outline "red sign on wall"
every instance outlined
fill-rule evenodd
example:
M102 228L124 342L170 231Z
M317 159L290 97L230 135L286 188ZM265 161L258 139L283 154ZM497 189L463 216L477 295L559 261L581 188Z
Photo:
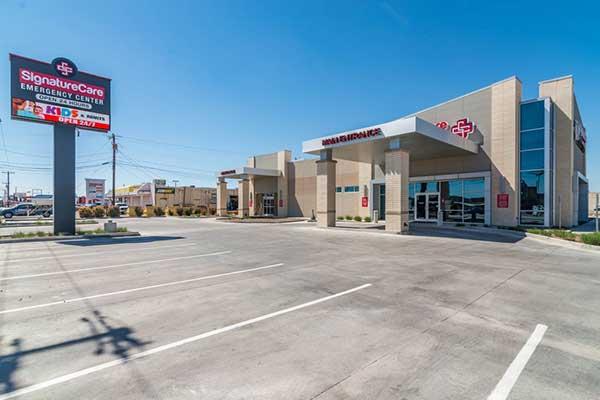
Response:
M445 130L448 130L452 133L467 140L468 136L474 132L475 132L476 127L475 123L471 121L467 118L463 118L456 121L455 125L451 125L446 121L440 121L435 124L438 127Z
M368 197L364 196L362 198L362 207L368 207Z
M497 195L497 208L509 208L509 194L503 193L501 193Z

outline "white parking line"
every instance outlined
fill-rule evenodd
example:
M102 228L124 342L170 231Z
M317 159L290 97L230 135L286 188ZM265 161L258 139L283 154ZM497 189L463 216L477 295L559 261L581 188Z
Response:
M152 289L170 286L215 278L239 274L251 272L266 269L274 268L283 266L283 263L280 263L271 265L236 271L224 273L177 281L130 289L94 295L76 298L24 307L0 311L0 314L6 314L58 305L63 305L69 303L78 302L86 300L117 295Z
M546 325L538 324L526 343L517 355L492 393L488 396L487 400L506 400L511 391L530 358L541 341L547 329Z
M130 249L108 249L104 252L105 251L85 252L82 248L82 252L74 253L70 253L64 254L61 252L57 252L54 254L49 256L33 257L27 257L15 259L8 259L5 263L10 263L22 261L26 261L27 262L44 260L49 259L78 257L83 256L87 257L91 255L111 254L133 252L135 249L128 248ZM198 246L198 243L187 243L183 244L175 244L167 246L148 247L144 247L144 251L151 250L169 249L174 248L185 247ZM49 251L51 249L46 249Z
M364 289L372 285L369 283L348 290L295 306L230 325L194 336L190 337L129 356L84 369L43 382L10 392L0 396L0 400L5 400L40 390L84 376L132 361L194 342L246 326L308 307L345 295Z
M71 273L75 273L99 270L118 268L137 265L142 265L172 261L204 257L222 255L231 253L231 251L220 251L222 252L207 253L203 254L162 259L157 259L142 261L120 264L96 267L93 267L51 272L16 276L0 278L0 281L4 281L21 279L41 277Z

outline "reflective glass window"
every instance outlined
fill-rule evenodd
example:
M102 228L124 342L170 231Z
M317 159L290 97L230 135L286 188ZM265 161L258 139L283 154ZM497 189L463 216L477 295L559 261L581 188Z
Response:
M544 171L531 171L527 172L521 172L520 186L521 198L521 210L530 210L543 211L544 207L544 195L545 191L544 184L544 180L545 176Z
M523 130L535 129L544 127L544 117L545 113L544 106L544 102L542 99L541 101L529 102L530 103L521 104L521 125L520 129Z
M420 193L433 192L437 192L439 191L438 186L438 182L419 182L417 183L416 184L416 192Z
M480 179L473 179L465 180L464 183L464 192L467 193L480 193L483 197L484 189L484 179L482 178Z
M522 211L520 215L520 220L521 224L526 225L544 225L544 211L535 210L537 211Z
M525 151L521 152L521 170L527 170L544 169L544 149L540 150Z
M443 215L444 221L462 223L463 219L463 181L459 180L454 180L441 183L441 189L443 205Z
M525 132L521 132L520 137L520 146L521 150L539 149L544 148L544 129L537 130L529 131Z

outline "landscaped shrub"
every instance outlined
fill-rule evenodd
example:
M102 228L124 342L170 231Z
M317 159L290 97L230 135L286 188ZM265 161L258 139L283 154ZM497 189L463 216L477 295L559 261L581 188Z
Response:
M170 208L167 208L167 212L168 216L175 216L175 211L172 207L168 207Z
M175 211L178 216L183 216L184 214L184 208L182 207L176 207Z
M154 211L155 215L160 217L165 215L165 212L163 208L161 207L155 207Z
M342 216L337 216L337 220L344 220L344 217Z
M583 243L591 245L600 246L600 233L593 233L589 234L585 234L581 235L581 239Z
M93 210L89 207L81 207L79 210L79 214L80 218L91 218L95 215L94 214Z
M198 207L194 209L193 212L196 215L202 215L203 213L203 209L200 207Z
M144 212L144 210L143 208L139 206L135 206L134 208L134 212L136 217L142 217Z
M106 213L106 212L105 208L100 206L95 206L97 207L93 207L93 211L94 217L99 218L101 218L105 217Z
M354 219L354 221L358 222L362 222L362 217L358 216L355 216Z
M117 207L116 207L113 206L108 208L107 215L112 218L116 218L120 217L120 209Z
M192 208L188 207L184 208L184 215L187 216L191 216L193 211Z
M348 215L344 217L346 218L345 219L349 221L350 221L354 218L352 216Z
M371 218L367 216L367 217L364 218L364 222L372 222L372 219Z
M210 208L209 210L209 214L211 215L215 215L217 210L215 209L217 208Z

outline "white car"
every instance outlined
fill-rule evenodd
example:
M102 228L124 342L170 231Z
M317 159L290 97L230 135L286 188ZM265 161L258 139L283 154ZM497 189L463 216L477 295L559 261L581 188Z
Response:
M116 203L115 206L119 208L120 214L127 214L128 212L128 204L124 203Z

